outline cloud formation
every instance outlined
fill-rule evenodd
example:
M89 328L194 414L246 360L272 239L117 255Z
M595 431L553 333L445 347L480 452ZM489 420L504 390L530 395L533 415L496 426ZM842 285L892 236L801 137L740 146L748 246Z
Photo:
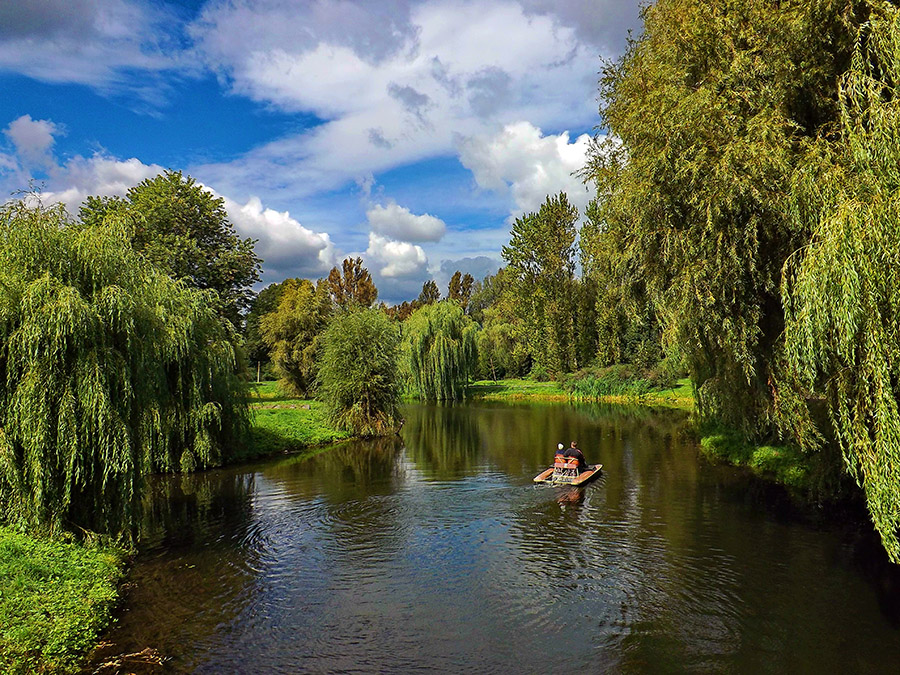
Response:
M508 125L496 135L461 138L458 143L461 163L472 172L479 187L501 193L508 193L512 200L511 216L538 210L548 194L564 191L572 203L583 210L591 196L580 179L573 174L584 166L590 139L587 133L570 142L568 132L545 136L540 129L528 122L518 122Z
M418 215L412 214L409 209L401 206L391 200L386 206L380 205L375 205L368 210L366 214L370 228L377 233L398 240L409 242L432 242L439 241L444 235L446 231L446 225L443 220L428 214Z
M227 197L223 197L229 218L241 236L257 239L256 252L265 262L267 277L277 280L290 276L314 278L325 275L337 261L333 243L327 233L315 232L303 226L286 211L280 212L263 206L259 198L251 197L247 203L241 204Z
M598 47L579 40L576 29L542 8L527 9L511 0L486 3L469 0L439 0L421 3L393 3L387 11L391 20L372 3L341 2L340 9L359 16L362 23L345 36L334 27L337 20L325 3L311 3L307 12L297 10L296 3L274 0L259 4L238 0L210 5L190 30L201 58L228 82L233 92L287 112L312 111L324 122L305 132L280 138L227 162L202 167L218 185L239 186L266 197L274 172L280 177L279 189L288 189L299 196L337 188L362 176L454 152L454 138L489 135L506 125L524 119L544 128L588 128L594 121Z
M54 164L51 154L51 149L54 143L54 135L62 132L61 127L48 120L33 120L30 115L26 114L12 121L3 132L11 141L17 153L24 165L48 168Z
M103 91L116 89L142 93L146 98L159 100L162 81L157 81L156 87L134 86L127 74L141 73L145 75L178 69L186 75L191 64L174 34L170 34L168 26L177 25L177 17L162 4L140 2L132 0L41 0L24 3L0 2L0 71L16 72L45 82L86 84Z
M420 246L405 242L394 241L374 232L369 234L369 245L365 253L366 259L372 264L377 265L376 269L378 276L390 279L401 277L412 277L417 279L421 277L427 268L428 261L425 252Z

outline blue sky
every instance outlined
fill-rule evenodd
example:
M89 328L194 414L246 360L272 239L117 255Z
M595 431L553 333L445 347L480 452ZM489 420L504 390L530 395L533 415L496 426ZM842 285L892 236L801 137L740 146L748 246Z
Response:
M638 0L427 0L342 0L338 1L246 0L175 2L132 0L0 0L0 189L5 194L40 184L45 201L63 201L74 214L86 195L117 194L166 168L183 170L222 197L238 233L257 239L266 283L290 276L320 277L347 255L361 255L375 278L382 300L396 302L415 297L426 279L435 278L443 290L456 268L480 278L497 269L512 219L539 206L547 194L563 190L581 207L591 196L571 173L583 164L586 145L597 121L597 76L603 58L618 58L624 49L627 32L639 30Z

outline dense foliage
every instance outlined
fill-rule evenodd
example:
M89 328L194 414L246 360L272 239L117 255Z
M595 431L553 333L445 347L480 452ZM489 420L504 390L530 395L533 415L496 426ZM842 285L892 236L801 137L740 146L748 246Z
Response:
M344 258L341 268L335 267L330 271L327 282L333 304L341 309L366 308L371 307L377 299L378 292L369 272L362 263L362 258Z
M632 43L622 61L606 69L601 84L602 122L614 136L595 145L586 174L598 185L599 217L611 253L622 257L613 273L623 278L622 291L639 280L670 341L683 351L697 394L698 410L703 418L715 418L760 435L772 429L772 371L784 327L780 293L781 269L788 256L809 240L808 225L790 215L790 188L793 172L813 150L817 134L837 119L836 78L847 66L855 34L857 4L848 0L769 3L747 0L728 3L688 0L662 0L644 10L644 34Z
M864 28L849 70L840 81L840 126L837 138L822 138L805 170L796 177L793 196L797 218L808 224L813 236L807 246L797 251L786 266L786 371L781 403L782 422L805 447L816 447L822 435L809 414L807 399L820 393L826 395L834 432L850 472L863 488L872 518L892 559L900 561L900 305L900 65L900 12L885 8Z
M317 369L317 351L320 337L332 313L332 304L329 294L329 284L321 280L315 285L307 279L288 279L281 286L277 308L261 318L260 325L264 340L269 348L271 358L283 385L289 392L302 396L308 395L314 385Z
M269 361L269 344L265 341L261 327L262 318L267 314L276 310L280 301L281 293L287 282L270 284L258 292L251 304L250 308L244 318L244 347L247 358L251 366L256 365L259 371L259 366Z
M477 367L476 337L477 325L465 314L461 305L451 300L425 305L415 311L403 325L402 360L409 387L414 394L425 401L462 400L465 395L465 390Z
M576 224L579 215L577 209L570 204L565 193L555 196L548 196L537 213L531 213L518 218L513 225L509 244L502 249L502 255L508 264L506 272L517 296L516 311L521 323L521 337L528 347L536 368L556 377L576 366L574 330L574 281Z
M400 336L398 326L380 309L369 309L336 314L323 334L318 377L319 397L327 406L331 420L338 428L362 436L374 436L387 434L399 428L400 420L397 409L399 401L399 382L398 365Z
M36 528L90 530L115 535L128 534L135 521L141 475L151 470L190 470L219 463L230 445L241 439L247 420L244 386L237 376L236 335L216 312L209 293L191 289L150 266L132 247L129 228L109 221L93 226L71 225L62 207L48 209L12 202L0 208L0 371L4 381L0 396L0 517Z
M161 270L195 288L214 291L219 312L237 327L240 323L240 316L249 306L253 296L251 285L258 281L261 261L255 253L253 239L239 239L228 219L223 200L178 171L167 171L129 189L124 198L89 197L81 208L80 219L87 225L101 224L109 215L132 220L131 245Z

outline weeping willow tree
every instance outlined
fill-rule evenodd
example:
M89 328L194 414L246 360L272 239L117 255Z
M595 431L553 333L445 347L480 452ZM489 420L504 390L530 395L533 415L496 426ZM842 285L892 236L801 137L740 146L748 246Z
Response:
M318 396L326 404L331 422L339 428L361 436L377 436L393 433L399 426L400 420L397 408L399 401L398 357L399 333L396 325L381 309L365 309L335 315L322 336L318 376Z
M886 5L862 32L850 68L840 82L840 136L837 142L822 141L817 159L798 178L794 195L797 219L809 221L813 232L812 241L787 261L784 279L786 318L786 379L789 385L780 387L782 423L805 447L816 447L822 436L811 420L807 401L823 393L827 400L833 429L849 471L864 491L871 517L893 562L900 562L900 273L900 13Z
M0 518L34 528L83 530L128 537L137 521L141 476L150 471L188 470L220 463L228 444L247 428L247 411L242 383L236 373L236 338L229 324L218 316L207 292L190 289L153 268L130 246L130 233L123 224L88 226L71 223L62 207L42 208L16 202L0 207L0 372L4 378L0 390Z
M476 346L477 325L466 315L461 305L450 300L420 307L403 325L403 367L409 387L414 394L425 400L460 400L464 397L466 386L478 366Z
M809 233L789 212L791 178L823 129L831 129L837 117L837 80L849 63L856 28L867 14L864 1L848 0L762 2L758 0L659 0L643 8L644 29L619 63L605 69L601 81L601 121L611 138L597 137L584 175L598 187L598 215L605 235L616 239L614 250L622 254L614 272L626 274L624 282L640 282L668 340L683 352L695 390L700 418L721 422L759 438L773 432L772 365L780 349L785 325L780 293L781 271L786 258L808 240Z

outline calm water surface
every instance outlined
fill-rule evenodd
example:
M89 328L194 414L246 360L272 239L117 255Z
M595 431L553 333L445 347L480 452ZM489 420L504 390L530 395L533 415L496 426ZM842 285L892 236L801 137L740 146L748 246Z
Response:
M450 407L409 406L401 438L344 444L311 459L291 457L254 465L155 481L148 496L144 540L131 577L133 584L104 656L152 647L167 657L162 672L231 673L360 672L364 673L739 672L896 672L900 665L900 577L883 559L864 524L826 521L793 508L782 492L732 468L708 465L683 431L683 413L579 406L482 404ZM531 478L550 463L556 443L574 440L606 469L602 479L582 489L535 486Z

